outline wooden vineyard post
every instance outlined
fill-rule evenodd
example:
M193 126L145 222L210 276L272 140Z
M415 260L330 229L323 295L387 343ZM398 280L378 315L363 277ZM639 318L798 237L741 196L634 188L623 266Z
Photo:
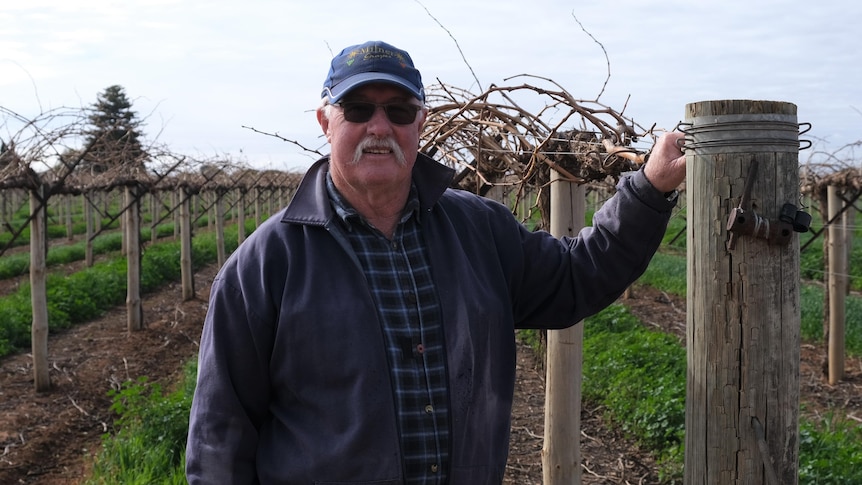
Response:
M180 197L180 228L181 250L181 269L182 295L183 301L189 301L195 298L195 292L192 268L192 243L191 200L192 196L187 189L182 189Z
M94 217L93 192L91 189L84 197L84 207L86 231L85 248L85 263L88 268L93 266L94 262L94 253L93 240L95 232L94 229Z
M799 439L800 290L799 243L793 229L779 223L783 207L799 202L798 150L799 146L796 106L785 102L730 100L692 103L686 106L687 203L690 228L687 232L687 337L688 365L686 410L685 485L766 484L797 484ZM744 235L740 225L748 221L755 232Z
M175 240L178 238L180 231L180 226L181 216L179 211L175 211L173 219L173 236ZM172 191L171 192L171 207L179 207L180 202L182 198L183 189L177 189Z
M143 315L141 293L141 266L140 221L140 200L134 187L126 185L124 194L126 211L124 215L125 221L124 225L127 244L126 254L127 264L127 295L126 299L127 315L127 327L129 331L135 331L143 329Z
M238 190L237 209L238 240L238 244L240 244L244 241L246 237L245 224L246 217L245 210L246 212L245 201L245 191L241 189Z
M149 195L151 222L150 226L151 230L151 242L155 244L158 240L158 222L161 216L161 202L159 194L156 192L151 192Z
M582 322L566 329L547 331L547 363L544 438L542 453L543 485L568 485L581 483L580 424L583 328ZM584 225L586 199L584 187L565 180L555 170L551 170L551 213L550 232L558 238L564 236L574 237Z
M46 263L47 243L46 225L47 221L47 202L45 198L45 186L40 184L38 188L32 189L30 193L30 274L32 318L31 327L31 348L33 361L34 383L36 392L48 391L51 387L49 374L48 353L48 336L49 332L46 283L47 275Z
M260 188L256 187L253 189L254 197L254 206L255 228L260 227L262 220L261 194Z
M224 198L226 194L224 191L218 190L213 195L215 198L214 205L216 238L217 260L219 268L223 265L226 259L224 228L225 211L224 210Z
M830 184L827 188L827 208L828 220L833 221L828 227L828 253L827 270L829 314L828 319L827 351L828 373L828 382L833 385L844 379L845 369L845 318L846 294L848 287L847 275L848 271L848 253L846 249L845 222L845 217L839 217L844 205L839 188Z

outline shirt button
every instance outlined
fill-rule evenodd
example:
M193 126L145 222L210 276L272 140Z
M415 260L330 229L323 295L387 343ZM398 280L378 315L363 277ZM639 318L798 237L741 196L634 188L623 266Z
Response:
M438 465L436 464L432 464L434 465L431 465L430 469L432 473L437 473L438 471Z
M434 412L434 409L432 405L428 404L429 405L426 405L424 409L427 414L430 414Z
M424 350L424 345L420 343L420 344L417 345L416 348L417 353L421 355L424 354L425 348Z

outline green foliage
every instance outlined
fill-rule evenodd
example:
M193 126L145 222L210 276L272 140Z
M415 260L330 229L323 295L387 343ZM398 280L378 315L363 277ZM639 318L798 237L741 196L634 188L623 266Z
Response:
M46 233L49 239L55 239L64 238L68 235L65 225L48 225Z
M517 338L528 346L532 351L541 356L545 354L545 338L541 330L533 329L519 329L517 332Z
M687 297L686 278L686 256L675 251L662 250L655 255L647 269L637 282L683 297ZM824 292L821 285L804 283L800 285L801 331L802 339L808 341L818 341L823 339L823 316ZM851 294L846 298L845 325L845 346L848 355L862 355L862 299L859 295Z
M824 235L822 234L815 238L815 234L820 232L824 229L821 217L817 211L812 211L813 222L811 227L811 231L800 235L800 247L810 242L800 255L800 267L802 279L824 282L826 274L826 265L823 252ZM862 247L858 244L852 244L848 261L849 285L853 291L862 291ZM854 219L849 225L853 232L852 236L855 241L862 239L862 226L855 224L855 218L859 217L855 211L851 211Z
M682 457L681 450L684 444L686 364L685 350L674 336L665 333L648 330L623 306L617 304L584 321L583 397L606 408L606 419L617 426L646 449L655 453L665 464L663 470L666 475L673 475Z
M17 238L13 238L13 233L4 231L5 232L0 233L0 247L15 247L29 244L29 228L25 228ZM17 229L20 225L9 223L12 227Z
M28 226L23 229L17 238L13 238L13 232L5 232L0 233L0 248L7 247L17 247L29 245L29 241L30 231ZM54 239L64 239L68 236L65 224L53 224L49 222L46 234L49 240ZM27 225L29 213L25 212L23 216L17 217L14 221L9 221L9 225L16 230L23 225ZM102 230L115 229L119 227L119 220L103 219L102 224ZM86 233L86 225L82 222L77 222L73 224L73 235L80 235Z
M143 254L141 264L146 271L142 270L141 279L141 284L142 290L146 292L151 291L165 282L174 281L180 278L181 272L180 258L181 248L179 242L166 243L149 246Z
M105 254L114 251L122 250L122 234L118 233L110 233L108 234L100 235L93 239L93 251L94 255Z
M665 248L670 248L685 251L687 242L686 238L687 222L684 210L677 210L670 219L662 243Z
M800 275L803 280L818 281L823 281L825 273L825 265L823 257L822 244L822 238L819 238L800 253ZM812 236L803 235L800 239L800 248Z
M123 87L113 84L97 95L97 101L92 105L88 117L89 127L86 133L85 145L90 148L79 169L99 173L119 164L143 165L143 159L146 155L141 139L142 135L141 130L143 124L132 109L132 103L128 98ZM71 152L68 156L75 156Z
M862 483L862 425L831 413L818 421L804 420L800 423L800 451L799 484L840 485L854 483Z
M801 335L803 340L812 341L820 341L824 338L823 333L823 319L824 291L821 286L811 284L801 286ZM850 295L846 297L845 320L845 349L847 354L857 356L862 354L862 297L855 295Z
M49 275L46 285L49 327L53 330L64 328L99 316L110 307L121 303L125 300L127 285L127 263L124 257L117 257L69 275ZM0 298L0 357L17 349L30 347L30 327L32 316L29 285L23 285L17 292ZM149 292L168 282L177 280L180 275L180 242L164 242L147 246L142 256L141 267L142 292ZM195 269L217 260L214 234L206 233L192 240L192 257ZM226 230L226 254L237 248L235 228L232 235Z
M823 313L824 293L822 288L816 285L802 285L800 289L801 323L801 336L803 340L812 341L820 341L823 337Z
M21 291L0 300L0 355L6 355L18 348L28 347L30 343L32 312L29 291Z
M75 244L49 247L48 253L45 264L50 267L82 260L86 257L86 242L83 241ZM19 253L0 258L0 279L6 279L26 274L29 270L30 257L29 253ZM122 235L118 233L111 233L96 237L93 241L93 250L94 256L120 250L122 246Z
M681 483L684 457L684 439L686 363L685 350L674 336L647 329L621 305L614 305L585 321L583 393L584 399L605 407L607 421L625 432L658 457L661 483ZM848 419L831 414L821 418L800 418L800 484L831 484L862 483L862 426Z
M21 253L6 257L0 258L0 279L6 279L25 274L29 271L30 253Z
M112 409L120 416L115 422L116 434L104 434L102 450L94 461L90 478L86 481L85 485L106 484L148 484L152 483L185 484L184 461L189 413L194 390L197 363L192 359L185 367L183 380L179 389L170 393L165 393L160 385L148 383L147 377L143 377L134 382L127 382L120 390L108 392L113 401Z
M640 277L639 282L646 285L661 289L662 291L682 297L686 297L687 287L686 255L673 252L666 252L662 251L655 254L644 274Z

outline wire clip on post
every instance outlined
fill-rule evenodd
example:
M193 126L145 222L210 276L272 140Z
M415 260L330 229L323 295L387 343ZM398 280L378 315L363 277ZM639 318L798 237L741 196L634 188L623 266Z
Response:
M770 220L759 215L750 209L751 193L754 179L757 172L757 159L753 159L749 167L749 171L739 205L730 212L726 227L730 234L726 246L727 250L734 250L737 236L752 236L756 238L766 240L769 245L785 245L790 242L793 232L803 233L808 231L811 223L811 215L800 210L794 204L786 203L782 206L778 220Z

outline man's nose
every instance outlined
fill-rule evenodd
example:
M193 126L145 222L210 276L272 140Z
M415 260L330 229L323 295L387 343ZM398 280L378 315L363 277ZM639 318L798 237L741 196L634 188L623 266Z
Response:
M367 123L367 130L371 133L375 134L388 133L392 132L392 126L383 106L377 105L371 118Z

